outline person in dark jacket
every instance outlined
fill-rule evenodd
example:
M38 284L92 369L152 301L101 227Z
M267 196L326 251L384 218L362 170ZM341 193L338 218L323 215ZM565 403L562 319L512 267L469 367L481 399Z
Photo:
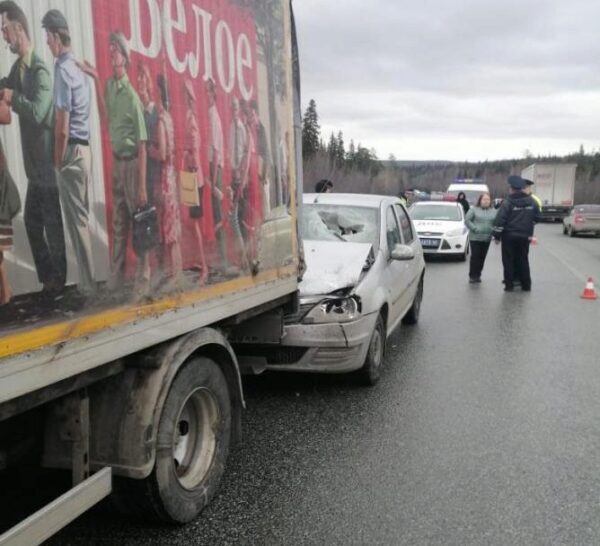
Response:
M470 209L470 205L468 201L464 192L460 192L457 196L457 201L463 208L465 216Z
M469 274L469 283L477 283L481 282L481 275L492 237L493 228L497 212L491 205L491 197L489 193L484 193L479 196L476 206L470 208L465 219L465 223L469 230L469 238L471 250L471 256Z
M325 179L323 179L316 183L315 188L315 193L331 193L333 190L333 184L331 180Z
M534 232L534 225L538 219L539 209L531 196L526 194L523 190L526 184L520 176L511 176L508 180L510 187L510 194L501 205L495 220L493 236L496 243L502 242L502 257L504 272L505 291L513 291L515 282L520 277L522 291L531 291L531 280L528 256L530 242Z

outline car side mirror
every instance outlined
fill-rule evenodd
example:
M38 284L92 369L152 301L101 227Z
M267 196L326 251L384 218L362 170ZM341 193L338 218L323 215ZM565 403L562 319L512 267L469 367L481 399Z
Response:
M400 244L396 244L391 252L391 259L398 261L407 261L415 259L415 254L413 248L409 246Z

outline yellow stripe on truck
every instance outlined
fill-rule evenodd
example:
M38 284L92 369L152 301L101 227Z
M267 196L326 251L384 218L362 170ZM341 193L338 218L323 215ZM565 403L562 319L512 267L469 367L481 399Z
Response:
M21 353L34 351L45 347L62 343L130 322L195 304L205 300L244 290L260 284L266 283L297 274L297 265L293 264L287 267L260 273L254 277L245 277L221 283L213 287L209 287L193 292L187 292L175 297L169 297L153 303L131 305L112 309L72 320L37 328L33 330L3 337L0 341L0 358L17 355Z

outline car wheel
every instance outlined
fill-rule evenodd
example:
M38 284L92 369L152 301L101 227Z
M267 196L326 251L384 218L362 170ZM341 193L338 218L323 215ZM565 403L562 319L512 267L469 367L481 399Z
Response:
M403 317L402 322L403 324L412 325L417 324L419 319L420 311L423 295L424 281L424 277L422 276L419 282L416 294L411 307L405 316Z
M372 334L365 362L363 366L359 371L361 383L369 386L373 386L379 381L385 353L386 337L385 323L381 315L379 315L376 322L374 330Z
M568 236L571 237L575 237L576 233L573 230L572 224L568 229Z
M567 235L568 232L567 227L567 226L563 224L563 234L566 235Z

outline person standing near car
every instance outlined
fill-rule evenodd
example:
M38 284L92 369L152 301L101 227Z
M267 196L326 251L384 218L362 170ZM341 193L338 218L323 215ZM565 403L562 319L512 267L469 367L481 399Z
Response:
M531 196L538 207L538 208L541 213L542 207L542 202L540 198L536 195L533 192L533 187L535 183L532 181L527 179L523 179L525 183L524 192L525 193Z
M522 291L531 291L531 280L529 262L528 258L530 241L533 235L535 223L539 216L539 210L533 198L523 191L526 185L525 181L519 176L511 176L508 180L510 187L510 195L506 198L498 211L494 225L493 237L496 243L502 243L502 263L503 261L505 291L513 291L515 281L520 277Z
M481 282L481 275L492 238L492 234L497 211L491 205L491 197L489 193L484 193L480 195L476 205L470 208L466 215L465 223L469 230L469 236L471 252L469 275L469 283L477 283Z
M331 193L333 190L333 182L330 180L326 179L322 179L316 183L315 188L315 193Z
M470 208L470 205L468 201L464 192L460 192L457 196L457 201L462 207L466 216Z

